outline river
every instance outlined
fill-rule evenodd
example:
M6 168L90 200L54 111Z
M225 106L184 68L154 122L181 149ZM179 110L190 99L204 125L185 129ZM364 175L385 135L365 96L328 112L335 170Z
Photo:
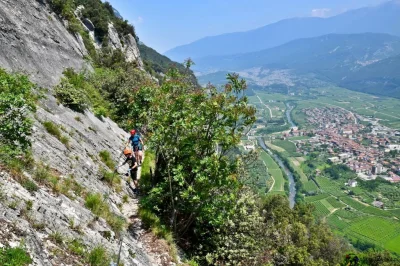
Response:
M293 110L294 106L290 106L287 102L286 104L287 108L286 112L286 116L289 124L291 125L291 128L297 127L295 123L293 121L291 117L291 111Z
M290 207L293 208L295 204L296 188L294 178L292 173L285 165L280 157L272 152L265 144L263 138L259 137L258 140L259 145L261 146L263 150L264 150L273 157L283 171L284 171L288 178L289 184L289 199ZM294 106L290 106L287 102L286 104L287 108L286 113L286 115L288 122L291 126L291 128L297 127L295 123L293 121L291 117L291 111L293 110Z
M283 171L284 171L288 178L289 182L289 199L290 207L293 208L295 204L296 187L295 184L294 178L292 173L284 164L282 160L279 156L275 154L266 146L262 137L259 137L258 140L259 145L261 146L263 150L264 150L273 157Z

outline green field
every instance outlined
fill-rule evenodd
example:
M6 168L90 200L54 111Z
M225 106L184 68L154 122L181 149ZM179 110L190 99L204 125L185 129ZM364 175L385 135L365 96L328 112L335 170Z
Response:
M312 203L315 207L315 209L313 213L318 217L324 217L330 213L330 210L320 201L316 201Z
M272 142L273 145L280 147L285 150L288 154L288 156L293 157L301 156L301 153L300 156L297 152L297 149L295 144L293 142L286 140L277 140Z
M312 202L321 200L326 198L329 197L329 194L318 194L320 195L306 197L305 200L307 202Z
M345 204L343 203L339 200L333 197L330 197L326 199L334 208L340 208L345 207Z
M337 87L325 87L327 88L310 89L308 95L296 95L292 96L276 93L268 93L264 91L254 91L262 100L266 104L270 107L276 108L285 109L284 102L289 101L293 102L296 106L292 113L293 120L302 127L309 127L305 115L301 110L305 108L329 106L333 106L340 107L353 112L366 116L380 119L380 123L392 128L400 129L400 115L398 111L400 108L400 100L398 99L386 97L379 97L367 94L357 92ZM284 113L273 110L273 115L279 117L284 117ZM258 98L254 96L251 96L250 103L259 102Z
M285 194L285 190L284 186L286 181L283 176L282 172L280 168L270 155L263 151L262 151L260 155L261 158L265 163L267 167L269 175L275 180L273 187L271 189L271 193L281 194Z
M258 97L252 96L249 101L257 107L257 123L267 126L268 130L256 132L270 140L269 147L275 150L288 159L291 167L299 174L302 183L303 193L311 195L318 193L314 196L306 196L305 201L315 206L314 215L319 218L325 220L333 228L335 232L347 238L353 242L364 241L400 254L400 204L394 203L388 204L387 195L393 195L389 188L381 188L377 191L370 192L362 187L350 188L343 184L348 181L343 179L333 180L324 175L324 169L330 167L326 162L326 158L322 157L311 162L315 165L303 163L305 155L297 153L296 143L309 137L291 137L286 140L277 140L282 137L282 132L288 129L285 113L285 103L296 106L291 113L292 119L302 129L310 129L316 126L309 124L303 109L317 107L333 107L342 108L369 118L379 119L380 124L400 130L400 100L386 97L378 97L336 87L326 87L328 88L308 89L301 95L290 95L260 91L254 91L261 99L263 105ZM274 177L275 183L270 192L275 193L284 193L285 180L279 167L268 154L262 155L264 162L269 166L268 173ZM370 205L377 198L383 198L387 208L392 208L392 210L383 210ZM314 173L318 168L322 173L316 177ZM309 177L315 176L316 184ZM363 124L369 121L358 121Z
M318 188L314 181L310 180L311 181L304 182L303 185L303 189L308 192L317 192L318 190Z
M369 241L377 245L395 252L400 252L400 242L397 242L400 236L400 223L387 219L376 217L367 217L367 218L360 220L356 222L353 222L343 231L350 236Z

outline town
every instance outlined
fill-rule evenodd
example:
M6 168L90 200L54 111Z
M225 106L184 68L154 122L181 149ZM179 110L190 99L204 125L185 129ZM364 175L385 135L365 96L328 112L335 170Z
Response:
M310 138L296 141L297 151L305 155L316 150L326 151L330 156L327 161L332 164L345 164L352 170L357 173L358 177L366 181L375 179L379 177L394 183L400 182L400 132L381 125L377 119L365 117L352 113L347 110L336 107L324 107L322 108L311 108L303 109L309 124L313 125L315 129L309 130L300 130L296 128L292 128L289 132L283 133L282 138L285 139L294 136L310 135Z

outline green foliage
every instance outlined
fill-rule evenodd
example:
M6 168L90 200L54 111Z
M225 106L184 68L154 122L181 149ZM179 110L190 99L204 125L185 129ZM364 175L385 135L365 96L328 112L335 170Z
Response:
M43 121L43 126L44 126L47 132L54 136L62 143L68 148L69 148L69 139L67 136L63 135L62 134L62 133L59 126L51 121L45 121L44 123Z
M68 243L68 250L75 255L80 256L84 256L85 252L85 246L81 241L77 239L74 239Z
M143 115L152 113L151 117L142 115L141 123L146 124L151 134L149 142L152 149L158 151L157 168L154 179L154 187L143 201L144 208L151 209L162 216L166 220L172 221L171 229L178 240L188 237L192 239L192 251L197 250L199 244L203 245L202 250L212 250L213 244L210 240L212 233L226 226L226 219L237 200L236 195L239 188L237 161L229 158L226 153L240 142L240 133L254 121L254 110L247 106L247 98L235 96L241 94L245 87L245 83L233 75L228 77L230 81L223 92L219 93L216 88L211 87L206 90L191 87L190 83L176 71L171 71L160 88L143 88L138 91L139 97L148 100L141 106ZM221 154L215 154L215 144L220 146ZM133 102L134 107L139 108L138 104ZM219 212L226 208L229 212Z
M256 197L251 193L243 191L239 197L235 206L230 210L230 214L225 221L225 226L222 227L220 231L214 233L211 237L212 248L208 250L202 250L198 259L200 262L205 255L208 265L240 265L245 262L251 265L256 265L258 256L262 249L262 245L260 245L264 240L264 219L260 213L256 205L257 201Z
M115 162L112 160L111 155L107 150L101 150L99 154L100 158L105 165L111 169L113 169L115 165Z
M43 121L43 126L44 126L47 132L54 136L58 139L60 139L62 135L61 131L57 125L50 121L45 121L44 123Z
M190 69L191 64L185 66L182 64L175 62L171 60L167 57L158 53L158 52L142 43L139 43L138 46L140 53L142 59L144 64L145 70L155 76L160 73L167 73L171 68L175 68L182 74L188 74L188 80L193 84L197 84L197 80L193 73ZM157 77L160 78L160 76Z
M357 175L347 166L343 164L338 164L340 165L333 165L330 167L324 170L324 173L328 175L330 178L335 179L353 179L357 177Z
M117 187L118 188L121 183L121 178L114 172L110 172L105 170L101 170L102 176L102 180L103 180L109 184L109 185L113 187Z
M39 189L35 182L32 181L28 179L26 179L21 183L24 188L30 192L34 192L38 190Z
M26 266L33 262L29 255L24 249L20 247L12 248L8 247L10 248L1 248L0 251L0 265L9 266Z
M56 231L56 232L51 233L49 236L50 239L55 243L59 245L62 245L64 242L64 237L61 233Z
M87 260L90 266L100 266L109 265L111 260L109 255L104 247L99 246L90 251L90 252L88 255Z
M114 232L118 233L122 231L123 230L126 223L125 219L114 214L110 209L107 203L105 202L100 194L88 194L85 199L85 206L89 209L96 215L105 219Z
M82 112L87 108L87 105L88 101L86 96L83 92L83 91L71 84L68 79L64 78L60 81L62 82L54 88L56 98L60 101L59 102L75 111Z
M34 85L30 82L26 76L15 74L9 74L4 70L0 68L0 145L6 145L20 149L20 150L28 148L30 144L29 138L31 134L32 121L30 118L30 114L36 110L36 104L37 97L33 92Z

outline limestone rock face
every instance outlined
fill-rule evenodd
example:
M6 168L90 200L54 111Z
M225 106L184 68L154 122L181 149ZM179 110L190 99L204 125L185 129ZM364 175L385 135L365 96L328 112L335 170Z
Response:
M122 51L122 46L121 41L118 35L118 33L113 24L111 23L109 23L108 26L109 44L113 49L121 49Z
M40 85L46 87L53 86L59 82L59 78L65 68L70 67L79 70L85 66L85 62L83 59L84 52L75 38L66 29L56 16L47 7L45 1L27 0L0 0L0 66L7 69L17 71L22 71L30 75L31 79Z
M128 34L124 39L124 45L125 43L124 49L126 56L126 60L129 62L137 62L138 67L143 68L143 63L141 58L139 49L137 45L137 43L134 37L130 34Z

